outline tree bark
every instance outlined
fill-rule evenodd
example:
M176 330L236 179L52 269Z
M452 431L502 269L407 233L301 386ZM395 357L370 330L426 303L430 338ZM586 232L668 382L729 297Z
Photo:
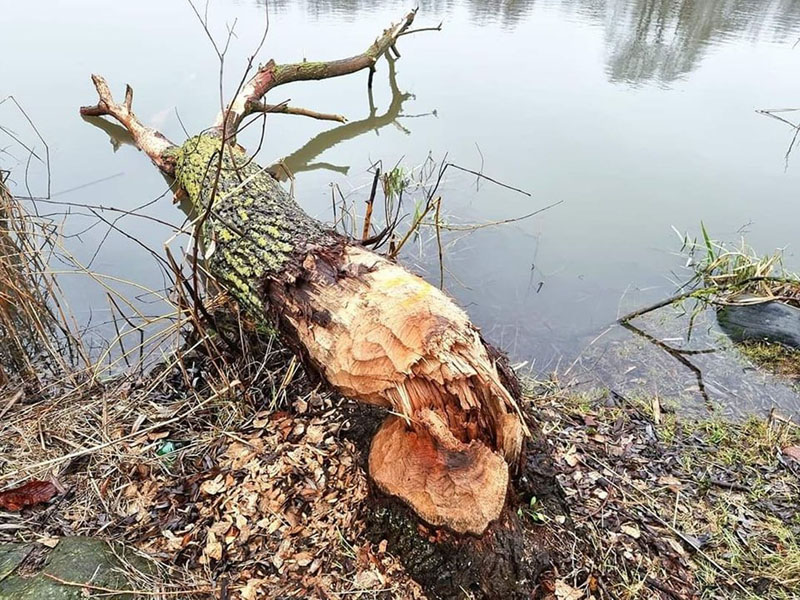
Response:
M370 507L373 536L390 541L415 575L426 581L434 596L449 597L460 592L435 581L442 568L451 574L440 580L474 589L487 596L529 594L546 563L546 536L527 527L517 515L518 502L530 502L529 482L545 471L546 453L523 453L534 439L519 406L518 382L497 352L484 342L464 311L438 289L398 265L340 235L308 216L272 176L232 143L243 117L263 107L261 96L274 86L292 81L337 76L373 66L414 20L413 11L398 25L390 26L363 55L329 63L277 65L270 60L242 89L212 130L177 146L137 122L132 112L130 87L124 105L115 104L102 77L92 76L101 99L97 106L82 109L83 114L115 116L132 134L135 142L165 174L173 175L198 212L207 270L253 315L275 321L285 340L339 393L391 412L377 428L364 433L371 441L367 466L378 501Z

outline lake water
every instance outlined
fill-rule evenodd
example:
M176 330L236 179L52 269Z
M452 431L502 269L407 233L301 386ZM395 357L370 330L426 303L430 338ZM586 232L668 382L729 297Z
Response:
M366 74L277 88L271 100L347 116L345 125L285 115L269 116L259 160L267 164L284 157L296 175L293 192L304 207L320 219L331 220L331 182L360 202L366 195L371 163L420 165L430 153L532 193L530 197L451 171L441 189L449 223L479 223L514 218L559 201L558 205L528 220L447 237L445 289L463 304L488 337L539 374L579 363L587 377L599 373L622 387L631 367L609 359L631 335L614 330L591 344L621 313L669 295L688 277L673 228L697 236L702 220L715 238L735 241L742 231L760 252L786 246L787 266L800 267L795 245L800 214L800 166L783 161L792 130L758 113L757 109L800 106L800 0L580 0L494 1L446 0L422 3L415 26L443 24L443 30L403 37L393 83L384 60L376 73L373 111L367 97ZM88 74L102 73L121 97L126 82L135 88L135 112L176 142L210 125L219 107L219 65L204 31L185 0L1 2L2 57L0 96L15 95L50 146L52 200L133 209L160 197L167 185L142 154L80 119L77 108L97 101ZM211 0L207 11L211 32L220 41L235 22L224 78L226 93L233 91L269 17L269 34L259 58L287 62L338 58L359 52L410 7L403 2L304 1ZM71 251L86 264L95 256L92 269L157 290L165 285L154 259L132 240L112 231L84 209L40 203L41 212L71 212L65 223ZM722 352L736 385L711 386L715 401L727 406L796 407L796 395L776 382L756 381ZM98 340L108 333L109 310L103 287L78 274L62 278L74 311ZM160 249L173 232L144 219L124 218L116 224L148 247ZM692 392L694 373L667 355L651 358L671 382L662 393ZM27 153L7 137L0 160L13 174L17 192L24 194ZM435 248L428 244L408 250L404 262L433 281L439 281ZM0 121L30 144L40 144L10 101L0 105ZM142 211L180 226L183 217L166 195ZM33 160L27 180L33 195L47 194L44 170ZM142 290L126 286L144 312L156 315L162 307ZM694 344L721 344L712 327ZM250 149L257 145L257 126L239 140ZM681 337L656 322L653 335Z

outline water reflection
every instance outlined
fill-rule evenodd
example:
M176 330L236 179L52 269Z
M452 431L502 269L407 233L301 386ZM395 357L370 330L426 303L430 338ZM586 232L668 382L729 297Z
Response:
M429 15L451 15L458 7L465 7L468 11L472 22L479 25L498 23L505 27L513 27L522 21L531 14L537 2L533 0L430 0L417 3L423 12ZM378 11L385 12L390 8L395 7L400 10L407 9L410 4L401 2L379 3L369 0L256 0L257 4L262 5L266 2L277 11L283 11L295 6L301 7L308 15L318 18L333 15L354 18L359 14Z
M584 23L605 27L606 71L611 82L640 83L647 82L672 83L696 69L714 44L732 38L740 38L754 41L785 42L796 37L800 20L800 0L434 0L419 3L426 16L451 17L457 9L464 8L475 25L498 24L512 29L539 12L554 8ZM307 14L317 18L333 15L349 18L378 10L386 12L388 7L367 0L269 0L269 5L279 12L294 6L301 7ZM267 0L255 0L261 5Z
M378 133L381 129L389 125L393 125L405 134L410 134L409 130L399 122L400 118L412 118L428 116L436 116L436 111L420 114L404 114L402 108L407 100L414 98L413 94L401 91L396 80L396 60L387 54L386 59L388 66L388 80L392 98L384 113L378 113L371 87L367 92L369 107L369 117L355 121L324 131L311 139L300 148L268 167L273 176L280 181L285 181L300 173L318 170L325 170L345 175L349 173L350 165L338 165L322 161L314 162L317 157L341 143L370 132ZM108 134L113 151L117 152L122 145L135 146L134 140L128 131L119 125L101 117L83 117L83 120Z
M403 104L409 99L414 98L413 94L401 92L396 81L395 59L387 55L389 83L392 95L390 104L384 113L379 114L373 98L372 89L368 89L369 114L367 118L324 131L310 140L300 148L276 163L271 170L278 180L284 181L291 175L314 170L323 169L347 175L350 167L346 165L336 165L325 162L313 162L319 155L341 143L372 131L377 132L388 125L392 124L405 133L410 133L398 120L403 117L416 117L425 115L402 115Z
M696 69L714 42L731 37L737 37L755 40L783 41L793 31L800 15L800 0L753 1L749 0L617 0L608 2L605 18L607 23L606 40L608 54L607 73L612 81L635 82L658 81L669 84Z

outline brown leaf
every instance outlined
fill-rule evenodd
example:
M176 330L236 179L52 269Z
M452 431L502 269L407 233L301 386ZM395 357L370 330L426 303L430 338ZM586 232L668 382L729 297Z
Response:
M585 596L582 590L574 588L562 580L557 580L555 586L555 596L560 600L579 600Z
M639 528L637 524L631 522L625 525L622 525L620 529L624 533L634 539L638 539L642 536Z
M47 502L57 494L58 490L56 486L51 482L34 480L14 489L8 490L0 493L0 508L10 511L19 511L26 507L42 503Z
M788 446L783 448L783 454L788 457L800 462L800 446Z

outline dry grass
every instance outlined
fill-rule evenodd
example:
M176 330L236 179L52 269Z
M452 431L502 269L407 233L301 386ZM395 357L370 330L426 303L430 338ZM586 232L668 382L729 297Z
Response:
M712 240L705 227L701 223L702 242L683 237L683 250L688 256L687 265L694 270L695 275L688 287L699 284L700 288L693 297L709 299L716 303L765 301L778 300L800 307L800 276L786 269L783 263L783 251L779 248L771 254L763 255L758 253L742 239L736 248L718 241ZM742 298L755 297L747 300Z
M87 364L86 352L80 340L68 309L60 299L57 279L48 268L48 257L55 249L58 232L51 223L28 214L22 204L11 195L0 176L0 337L4 341L0 347L0 386L13 382L37 385L41 383L43 367L47 371L46 376L72 373L79 364Z

